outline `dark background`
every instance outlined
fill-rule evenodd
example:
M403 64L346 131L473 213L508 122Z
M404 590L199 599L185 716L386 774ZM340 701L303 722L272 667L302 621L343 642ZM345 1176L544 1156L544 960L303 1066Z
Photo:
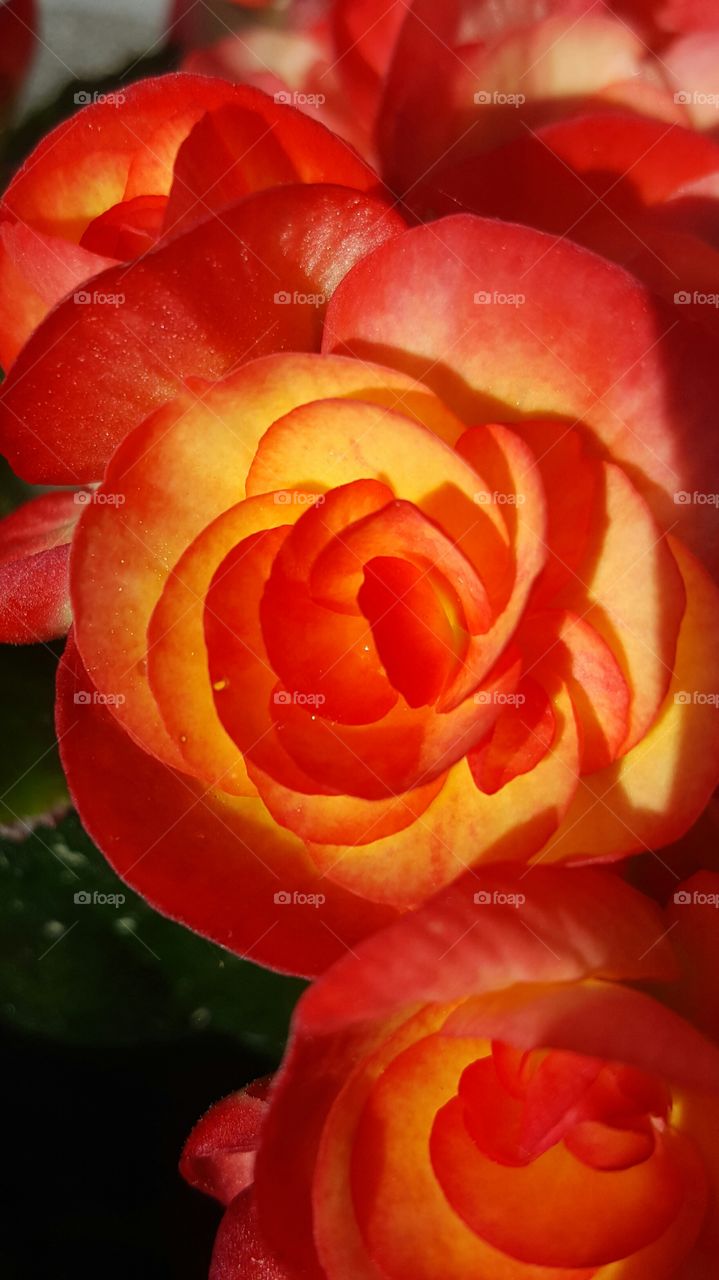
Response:
M0 1047L0 1069L5 1097L0 1192L6 1224L0 1246L0 1272L5 1280L28 1280L47 1275L59 1280L114 1280L207 1277L211 1244L221 1211L219 1206L186 1186L177 1175L177 1158L186 1135L209 1101L267 1070L267 1060L242 1051L227 1038L210 1034L199 1041L187 1038L172 1045L91 1049L74 1048L34 1038L6 1034Z
M0 838L0 1078L3 1097L0 1150L0 1276L2 1280L69 1279L205 1280L220 1207L183 1183L176 1168L182 1147L194 1124L215 1100L272 1071L280 1059L291 1012L303 984L254 967L156 914L120 882L85 835L74 812L53 827L42 825L24 839ZM126 894L123 904L75 903L79 893ZM33 650L17 650L13 657L37 657Z

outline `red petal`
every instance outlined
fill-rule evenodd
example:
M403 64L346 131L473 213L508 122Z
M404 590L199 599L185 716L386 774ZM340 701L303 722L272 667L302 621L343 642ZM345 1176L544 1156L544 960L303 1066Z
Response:
M527 228L461 215L407 231L360 262L333 298L325 327L324 348L382 361L421 377L468 421L486 420L488 399L505 407L504 419L553 415L573 423L581 420L602 451L627 468L663 528L674 526L708 558L719 550L715 512L710 503L674 502L677 490L705 492L714 407L719 397L718 346L709 334L682 320L622 270L578 247ZM475 295L499 301L477 305ZM691 384L691 398L680 390ZM423 284L432 279L431 296Z
M80 288L89 278L113 265L115 261L53 235L43 234L22 223L7 220L0 224L0 361L6 371L30 335L53 307L72 291L79 291L83 300L92 293Z
M74 527L83 509L73 493L52 493L33 499L0 521L0 642L30 643L52 639L66 634L71 621L69 590L69 553Z
M440 5L434 0L411 0L404 5L405 17L396 40L392 60L387 73L377 133L383 168L393 189L404 190L416 177L425 173L427 166L449 141L447 123L453 111L455 83L461 60L454 51L463 9L468 8L459 0L445 0ZM418 154L426 159L417 168Z
M114 205L93 220L82 235L81 245L95 253L105 255L110 258L124 261L135 257L151 249L159 238L167 205L167 198L163 195L141 195ZM102 269L99 263L95 271Z
M186 134L205 112L235 98L236 90L223 80L181 73L143 79L89 105L47 133L14 176L3 198L4 208L20 220L43 233L78 242L87 224L113 205L136 196L168 194L175 155Z
M666 912L671 923L672 937L681 958L682 966L682 978L680 1004L681 1010L715 1040L719 1042L719 989L714 981L707 981L707 976L719 970L719 876L716 872L701 870L674 889Z
M222 1099L197 1123L185 1145L180 1162L180 1172L189 1184L227 1205L242 1191L253 1182L254 1154L259 1146L261 1128L267 1109L267 1097L270 1081L260 1081L249 1085L246 1089Z
M295 1270L288 1270L270 1254L259 1228L251 1191L247 1190L235 1199L227 1210L219 1228L214 1247L208 1280L303 1280Z
M310 794L286 787L251 764L247 772L256 785L260 796L275 820L307 841L334 846L328 859L317 855L316 847L308 849L317 867L329 879L341 884L341 877L332 875L333 866L327 864L341 862L351 846L366 846L410 828L419 820L442 788L445 780L443 775L423 787L381 800L364 800L355 796ZM356 888L371 900L375 900L370 883L362 886L358 883ZM376 900L385 901L384 895Z
M374 721L390 710L397 700L397 693L388 683L367 624L357 607L355 590L354 608L339 612L316 599L309 583L318 554L336 533L342 545L350 529L367 514L385 506L392 497L391 489L374 481L359 481L333 489L313 504L312 494L302 495L310 499L309 505L286 539L271 568L260 604L262 634L272 668L285 690L306 695L320 704L321 715L357 725ZM225 583L214 607L218 617L223 614L222 595L226 593L232 601L232 587Z
M687 1190L669 1150L660 1142L649 1160L628 1169L615 1170L611 1175L576 1160L564 1145L557 1145L524 1167L504 1167L483 1155L465 1128L461 1104L458 1098L439 1111L433 1127L431 1144L433 1168L448 1200L473 1231L500 1250L527 1263L569 1268L590 1267L612 1262L636 1252L661 1237L678 1214ZM561 1231L557 1230L557 1201L560 1197L566 1209Z
M372 122L377 111L382 85L400 28L406 16L406 5L388 6L384 0L337 0L332 9L332 30L335 52L345 91L350 95L354 108L361 117Z
M549 1047L617 1063L654 1075L679 1091L715 1092L719 1055L718 1047L672 1010L640 991L614 982L603 981L588 983L547 984L503 993L503 999L468 999L449 1014L442 1033L463 1039L481 1036L504 1039L516 1048L526 1050ZM666 945L665 963L675 964L670 943Z
M575 614L549 610L543 613L529 614L522 626L521 637L527 670L539 674L559 673L568 683L575 711L581 727L582 771L586 774L605 767L615 759L627 737L631 690L609 645L589 622ZM612 622L616 626L617 614L612 612Z
M358 602L371 627L380 658L392 684L404 697L410 707L426 706L435 702L449 680L456 661L452 627L439 599L423 569L407 560L388 555L375 557L366 563L364 582L358 594Z
M460 210L524 223L573 240L633 270L647 285L673 302L678 291L716 292L719 275L715 254L700 241L714 239L708 216L715 202L719 169L719 148L710 139L676 126L668 130L664 122L614 114L563 121L526 134L492 151L450 164L434 172L410 196L414 212L435 217ZM681 315L716 325L715 308L691 302Z
M397 215L372 198L346 189L313 185L262 191L129 265L111 269L94 280L95 300L79 308L70 299L51 313L27 343L4 386L0 406L0 438L3 449L23 478L61 483L98 479L118 442L153 409L177 394L191 374L215 380L249 359L282 349L313 350L319 345L324 305L312 305L307 296L326 300L354 261L403 226ZM57 395L57 378L61 378L62 396ZM96 388L104 389L99 403Z
M164 227L174 233L260 189L292 183L332 183L366 192L380 189L377 176L348 145L322 125L296 109L277 102L258 90L244 85L235 87L232 102L207 113L194 127L178 152Z
M579 1160L595 1169L607 1171L627 1168L642 1162L651 1156L655 1142L655 1136L651 1131L627 1128L618 1129L595 1121L584 1121L571 1129L564 1139L567 1149Z
M512 698L517 699L503 709L487 742L469 753L468 761L475 783L481 791L491 795L498 791L515 777L533 770L550 748L555 737L556 725L554 710L545 690L530 678L521 682Z

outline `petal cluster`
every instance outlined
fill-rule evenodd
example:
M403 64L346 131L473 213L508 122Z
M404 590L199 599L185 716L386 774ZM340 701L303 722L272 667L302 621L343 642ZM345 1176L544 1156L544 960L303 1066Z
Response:
M597 1280L708 1275L716 1235L716 1169L710 1131L716 1118L717 1044L662 1002L635 988L649 979L687 1012L687 989L679 980L678 953L667 937L672 921L606 872L538 869L522 880L506 866L476 881L469 877L419 912L366 942L315 984L298 1006L290 1049L259 1116L254 1095L229 1098L200 1122L182 1161L187 1177L229 1205L214 1251L212 1278L262 1274L335 1280L348 1276L405 1278L489 1274L512 1280ZM689 881L676 898L716 898L716 876ZM256 1274L240 1242L259 1218L260 1232L254 1239ZM694 925L714 907L692 907ZM250 1145L257 1151L254 1166L243 1153ZM235 1185L227 1193L230 1157Z
M178 3L184 69L97 98L43 139L12 179L0 203L0 450L23 482L46 489L0 521L0 641L68 640L57 678L57 734L71 796L86 829L121 877L161 912L249 960L315 980L300 1001L279 1072L224 1099L196 1127L181 1158L184 1177L225 1205L210 1280L712 1280L718 1250L716 913L715 790L719 777L719 538L715 435L719 397L718 86L712 85L719 21L703 0L342 0L238 5L220 44L191 48L193 23L213 16Z
M311 974L319 962L393 913L415 906L468 867L499 860L614 858L679 837L703 807L716 781L719 744L712 700L681 696L698 672L712 689L717 591L697 559L662 524L668 496L656 491L664 456L685 467L682 422L666 432L657 416L653 447L575 377L552 387L556 417L528 416L549 409L546 385L527 362L525 333L545 352L533 324L547 324L547 295L532 295L524 311L474 302L476 276L501 284L509 268L490 255L497 238L521 255L542 244L537 234L460 217L393 237L351 271L331 302L324 344L355 354L268 355L213 386L187 391L132 432L111 459L97 499L84 513L72 547L74 643L88 676L73 674L61 696L61 725L73 724L75 682L90 679L107 705L89 704L62 743L68 778L86 822L117 867L158 905L215 937L270 963ZM168 833L159 808L157 835L126 808L126 784L108 777L103 799L89 745L103 715L127 741L113 769L175 770L245 852L228 855L214 842L224 888L210 917L196 888L214 876L181 814ZM619 273L566 246L566 255L644 309L647 300ZM430 271L443 284L423 325L414 278ZM599 363L587 345L586 386L612 383L610 348ZM476 421L478 408L502 391L515 422ZM421 353L429 344L449 357L422 379ZM585 308L576 294L558 299L552 304L581 323ZM643 414L632 383L617 393L625 413ZM702 542L700 508L686 518L687 537ZM174 795L175 776L166 771L157 785ZM297 909L320 896L321 910Z

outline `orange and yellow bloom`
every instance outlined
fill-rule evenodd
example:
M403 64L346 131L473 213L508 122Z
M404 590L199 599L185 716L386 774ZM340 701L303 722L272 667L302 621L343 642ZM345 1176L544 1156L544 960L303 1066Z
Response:
M700 0L590 5L583 0L497 3L299 4L249 33L246 45L192 53L189 63L254 83L186 73L143 82L87 108L46 137L11 182L0 205L0 448L24 481L52 488L0 522L0 639L18 643L69 635L56 688L58 739L71 796L86 829L121 877L160 911L248 959L317 981L302 997L279 1074L217 1104L190 1137L181 1163L188 1180L225 1203L210 1280L711 1280L717 1252L719 1033L716 992L718 877L703 869L675 890L667 911L623 882L624 858L673 846L682 874L715 865L700 818L719 782L719 499L712 473L719 381L717 244L713 218L719 159L708 116L675 90L698 83L715 37Z
M346 947L472 868L494 861L615 859L680 837L703 808L719 773L719 725L710 693L717 683L714 643L719 596L696 551L710 560L712 510L673 497L698 485L703 462L690 433L701 403L678 406L661 380L673 360L693 360L699 380L712 378L702 346L676 326L663 333L660 306L618 269L566 243L564 287L542 261L546 238L525 229L460 217L391 236L347 274L328 306L323 353L266 356L216 384L192 387L131 432L116 451L73 539L71 581L74 633L60 690L59 721L68 782L88 828L122 874L161 909L254 959L305 974L317 973ZM525 267L534 271L525 296L510 293ZM93 686L100 698L77 708L76 694ZM618 333L605 324L620 304L625 324ZM280 910L287 900L322 909Z
M413 915L367 941L316 982L299 1003L285 1062L273 1084L225 1099L202 1120L186 1146L182 1167L188 1180L228 1204L213 1255L212 1280L264 1275L311 1280L461 1280L478 1275L518 1280L705 1280L714 1273L718 1229L716 1148L719 1066L715 1007L702 991L708 974L682 970L683 948L698 930L705 942L704 959L716 961L717 876L698 875L678 890L668 916L605 871L537 869L522 877L505 866L478 879L470 876Z

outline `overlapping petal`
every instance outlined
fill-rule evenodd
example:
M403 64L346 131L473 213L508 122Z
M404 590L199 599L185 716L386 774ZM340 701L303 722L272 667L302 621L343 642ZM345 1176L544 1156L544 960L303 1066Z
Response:
M336 284L359 257L402 228L402 220L377 199L340 187L315 184L278 188L252 196L150 252L129 267L117 266L97 276L81 307L71 298L60 304L35 331L15 363L0 398L0 443L17 472L37 482L70 483L99 479L114 448L149 412L181 392L189 376L218 379L249 359L277 350L314 350L319 345L323 310ZM59 378L62 386L62 398L55 397ZM104 388L98 404L96 386Z
M231 85L224 79L183 73L142 81L120 92L96 95L93 101L46 136L14 176L0 204L0 276L10 291L0 311L0 361L7 370L36 326L57 303L114 262L136 259L157 243L250 194L290 182L331 182L365 192L377 187L378 179L354 151L317 121L249 86ZM80 302L92 302L98 290L81 290Z
M150 769L163 766L212 793L248 846L297 864L302 900L321 895L321 914L296 912L298 965L306 974L320 955L313 937L350 896L380 914L413 908L471 867L502 861L610 859L676 839L702 811L718 773L717 723L710 697L681 694L700 669L713 688L715 588L698 561L665 534L666 511L685 514L686 533L706 551L703 517L672 502L659 477L701 464L688 439L701 404L673 413L648 345L653 323L649 295L616 268L524 229L462 217L396 235L350 270L330 305L324 343L347 354L277 354L250 361L220 383L194 383L130 433L115 452L74 538L72 577L75 643L107 713ZM575 294L552 283L520 305L473 300L477 275L498 289L540 250L550 248L628 312L624 345L594 332ZM226 924L183 887L182 818L153 866L151 900L213 936L226 937ZM109 782L92 830L111 858L122 795ZM137 826L127 830L119 866L143 892L146 839ZM66 768L82 813L90 783L81 748L66 748ZM218 850L222 884L244 893L247 867ZM283 935L272 931L261 953L270 963L291 967ZM256 936L250 911L235 922L233 946L242 951ZM708 387L716 375L706 337L692 355ZM415 283L430 275L435 285L431 310ZM277 191L241 203L239 211L285 197ZM269 911L267 879L252 887ZM305 199L321 188L288 188ZM673 351L690 351L687 333Z
M711 1190L716 1175L708 1139L699 1135L693 1108L715 1108L717 1048L665 1006L621 983L643 978L675 979L676 961L660 912L605 872L535 870L522 880L501 869L477 882L470 878L358 948L315 984L298 1007L290 1050L273 1090L259 1143L254 1190L265 1251L281 1259L292 1276L373 1278L446 1275L458 1280L483 1268L505 1280L620 1280L697 1273L716 1225Z

